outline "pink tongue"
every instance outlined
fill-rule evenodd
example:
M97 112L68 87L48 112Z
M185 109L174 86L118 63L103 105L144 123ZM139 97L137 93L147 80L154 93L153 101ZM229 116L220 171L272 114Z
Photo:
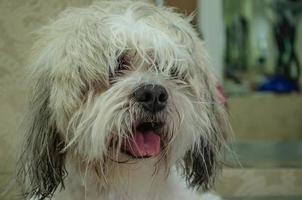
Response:
M125 150L129 153L136 157L153 156L155 156L159 154L160 150L160 137L153 131L148 131L144 132L136 131L133 136L133 139L129 140L123 142L122 147Z

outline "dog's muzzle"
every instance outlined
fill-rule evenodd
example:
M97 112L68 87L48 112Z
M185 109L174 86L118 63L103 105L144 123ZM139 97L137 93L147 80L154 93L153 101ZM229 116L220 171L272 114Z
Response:
M160 153L162 144L162 128L165 122L155 117L157 114L165 109L167 105L168 95L167 90L163 86L154 84L145 84L137 88L133 93L134 100L139 104L146 118L141 119L134 124L133 123L132 132L129 137L124 139L122 142L121 150L125 153L132 157L137 158L146 158L156 156Z
M168 94L166 90L163 86L159 85L156 85L149 84L141 86L139 88L134 91L134 97L137 102L142 105L142 106L144 110L149 112L152 114L154 114L161 111L166 107L168 98Z

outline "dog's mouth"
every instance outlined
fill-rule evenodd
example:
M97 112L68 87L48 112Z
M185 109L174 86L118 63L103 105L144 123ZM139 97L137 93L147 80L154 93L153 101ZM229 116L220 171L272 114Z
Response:
M133 128L132 135L128 138L123 140L122 143L121 147L121 151L134 158L147 158L156 156L160 153L161 149L161 143L160 130L163 126L163 122L142 122L137 125L137 126Z

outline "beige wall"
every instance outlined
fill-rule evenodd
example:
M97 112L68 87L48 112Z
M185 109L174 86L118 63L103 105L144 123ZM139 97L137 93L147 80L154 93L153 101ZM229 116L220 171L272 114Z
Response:
M54 16L60 11L69 5L74 6L87 4L92 0L53 0L49 1L43 0L0 0L0 131L0 200L6 199L9 200L14 199L18 199L16 195L9 195L1 196L1 194L7 187L12 179L12 173L14 170L16 159L16 154L18 147L17 142L17 129L24 102L26 87L24 80L25 67L27 62L27 58L34 39L31 34L31 32L47 22L49 18Z

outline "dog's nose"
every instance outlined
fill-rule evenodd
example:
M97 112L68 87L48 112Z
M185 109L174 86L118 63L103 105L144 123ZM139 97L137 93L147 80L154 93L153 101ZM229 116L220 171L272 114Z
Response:
M166 90L163 86L159 85L157 85L148 84L140 87L134 91L134 96L137 102L138 102L142 105L144 109L154 114L164 109L167 103L168 95L167 91Z

